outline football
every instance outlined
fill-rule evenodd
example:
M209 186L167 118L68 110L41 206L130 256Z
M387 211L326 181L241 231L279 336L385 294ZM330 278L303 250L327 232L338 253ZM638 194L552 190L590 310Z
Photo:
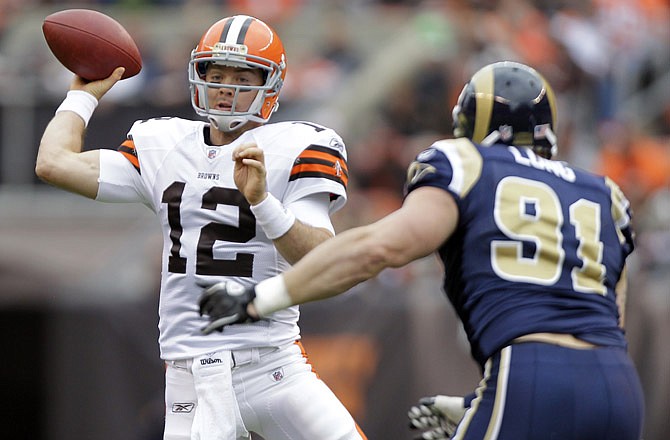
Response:
M126 69L122 79L128 78L138 74L143 66L139 50L134 40L123 26L111 17L95 10L81 9L68 9L51 14L45 18L42 27L44 36L48 46L54 55L62 65L84 79L90 81L103 79L109 76L116 67L122 66Z

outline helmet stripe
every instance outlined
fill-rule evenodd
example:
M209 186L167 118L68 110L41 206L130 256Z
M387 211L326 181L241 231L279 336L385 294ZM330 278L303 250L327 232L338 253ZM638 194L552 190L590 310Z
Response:
M222 32L219 38L219 41L224 42L225 42L228 34L230 30L231 25L234 20L235 19L230 19L232 20L227 20L224 25Z
M542 77L543 83L546 90L546 94L549 104L552 117L552 125L554 133L558 132L557 131L557 116L556 99L552 88L544 77Z
M235 16L232 20L228 20L225 25L220 38L221 42L232 44L243 44L246 37L247 32L253 21L253 18L248 16Z
M247 18L249 19L245 20L239 32L239 34L237 40L237 44L244 44L247 32L252 22L252 18Z
M474 75L472 79L476 100L476 115L472 140L477 143L481 142L489 133L494 101L492 98L494 96L494 73L492 68L488 67L481 70Z

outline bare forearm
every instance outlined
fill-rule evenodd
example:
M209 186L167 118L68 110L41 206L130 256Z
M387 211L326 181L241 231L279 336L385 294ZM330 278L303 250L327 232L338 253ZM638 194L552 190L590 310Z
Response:
M457 209L452 197L442 190L428 187L413 192L405 201L403 207L373 224L348 230L318 246L283 275L288 294L294 304L327 298L347 290L359 283L375 276L386 268L403 266L436 250L449 236L455 227L457 219ZM417 215L425 210L425 206L433 207L434 216Z
M97 179L99 171L96 153L81 155L85 127L82 119L73 112L59 112L52 119L45 130L39 147L36 165L36 175L46 182L69 191L78 193L93 199L97 193Z
M81 152L83 143L84 127L84 121L74 113L70 112L61 112L56 114L47 126L43 134L39 147L37 159L36 170L37 175L44 180L50 183L57 184L54 180L59 174L56 168L62 165L62 161L66 159L69 154Z
M330 240L326 241L310 252L291 269L283 274L260 282L255 288L256 298L247 308L248 315L263 317L292 305L332 297L379 273L388 264L384 259L377 261L369 256L374 254L366 244L372 242L370 226L347 231Z
M64 149L73 152L78 153L82 150L85 127L84 122L79 116L72 112L65 111L56 113L45 129L40 146L40 153L47 152L59 151Z
M402 208L373 224L348 230L316 247L281 276L271 278L256 285L256 298L252 305L256 310L251 310L251 316L256 311L263 316L291 305L328 298L343 292L359 283L375 276L386 268L404 266L410 262L434 252L454 231L458 218L458 212L454 199L446 192L438 188L426 187L415 191L406 198ZM424 212L426 206L431 206L432 216L416 215Z
M293 265L309 252L317 246L328 239L332 238L332 234L327 229L312 227L297 220L287 233L274 241L274 245L280 253L289 263Z
M42 180L66 190L77 193L90 198L95 198L98 190L99 166L99 151L92 151L82 152L85 128L101 98L122 76L125 69L119 66L108 78L99 81L87 82L78 76L74 77L66 98L56 111L56 114L45 130L39 148L35 171Z
M337 242L326 241L296 263L293 269L284 274L284 278L288 292L294 303L300 303L328 298L345 291L365 280L375 276L390 264L383 254L377 255L376 248L371 235L373 231L371 226L346 231L338 235Z

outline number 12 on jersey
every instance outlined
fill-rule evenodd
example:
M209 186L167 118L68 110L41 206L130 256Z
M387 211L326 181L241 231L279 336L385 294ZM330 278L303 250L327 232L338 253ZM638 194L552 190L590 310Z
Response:
M252 277L254 254L239 252L234 259L214 259L213 248L216 241L224 241L232 243L245 243L254 238L256 231L256 220L245 197L236 189L217 187L212 187L202 195L201 204L201 209L214 210L221 204L237 207L239 211L239 225L233 225L211 222L201 228L197 245L195 273L199 275L231 276ZM172 242L168 264L168 271L172 273L186 273L187 258L180 255L182 247L181 239L183 232L181 213L182 197L187 184L183 182L174 182L163 191L162 202L167 204L167 218L170 229L170 238Z

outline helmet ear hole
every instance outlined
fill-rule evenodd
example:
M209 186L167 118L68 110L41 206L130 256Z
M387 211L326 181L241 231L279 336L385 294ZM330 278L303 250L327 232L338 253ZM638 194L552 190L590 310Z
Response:
M204 79L206 75L207 71L207 69L210 63L208 62L199 62L195 64L198 75L201 79Z

